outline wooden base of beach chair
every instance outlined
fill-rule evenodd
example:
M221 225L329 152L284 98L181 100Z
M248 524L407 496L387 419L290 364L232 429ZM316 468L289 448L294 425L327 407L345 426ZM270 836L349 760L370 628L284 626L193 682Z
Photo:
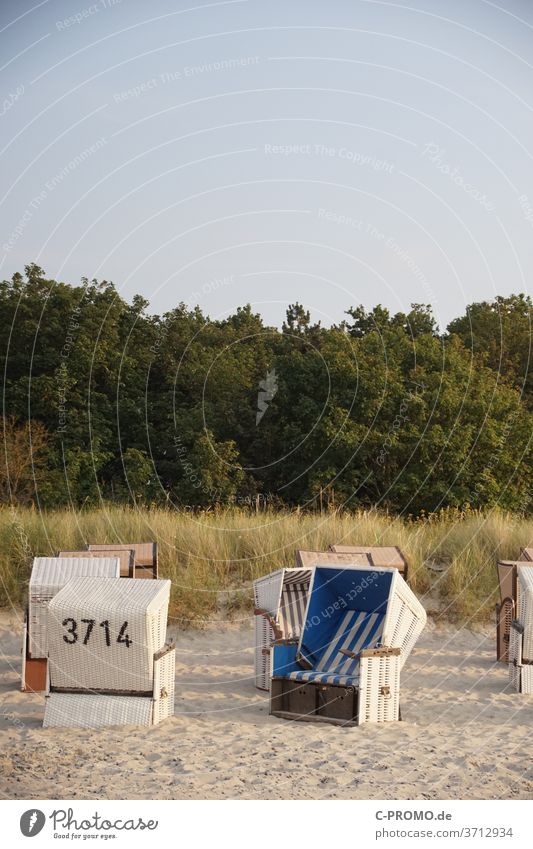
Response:
M271 714L280 718L307 721L332 722L334 724L347 724L354 725L358 724L358 692L357 688L310 683L301 683L287 679L279 678L273 678L271 684Z
M48 663L47 659L35 659L27 658L25 661L21 688L23 692L30 692L37 693L46 691L47 687L47 681Z
M47 658L32 658L29 652L28 629L28 612L26 611L24 620L22 650L22 664L21 687L22 692L30 692L37 693L46 691L48 684L48 662Z

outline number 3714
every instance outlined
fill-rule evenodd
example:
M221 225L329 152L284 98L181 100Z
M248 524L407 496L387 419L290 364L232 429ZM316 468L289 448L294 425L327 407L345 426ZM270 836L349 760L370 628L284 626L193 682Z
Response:
M92 619L80 619L81 626L85 626L85 632L83 636L79 633L79 628L78 621L70 617L64 619L62 623L67 632L63 637L64 642L70 645L76 644L82 636L82 645L87 645L93 633L96 624L96 620ZM94 632L104 636L106 646L110 647L112 642L109 621L105 620L97 624L97 628L103 630ZM126 620L119 630L116 642L124 645L129 648L132 642L127 633L128 623Z

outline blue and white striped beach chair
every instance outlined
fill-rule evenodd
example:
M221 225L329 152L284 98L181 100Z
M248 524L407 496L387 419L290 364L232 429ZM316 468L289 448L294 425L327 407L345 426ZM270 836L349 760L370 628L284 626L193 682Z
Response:
M272 650L271 681L271 714L284 718L323 721L345 724L398 720L399 716L399 690L400 670L424 626L426 619L425 611L397 570L382 570L359 567L336 568L316 566L311 581L304 623L298 640L276 640Z

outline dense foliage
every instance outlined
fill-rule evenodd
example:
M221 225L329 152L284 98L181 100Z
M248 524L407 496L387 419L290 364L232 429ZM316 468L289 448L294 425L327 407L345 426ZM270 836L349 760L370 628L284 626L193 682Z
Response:
M247 305L224 320L213 320L182 304L161 317L147 314L147 302L138 296L128 305L110 283L84 280L76 287L46 279L41 269L33 264L0 285L0 347L4 379L2 417L4 448L0 470L0 500L49 506L95 504L101 499L205 507L218 503L353 507L379 506L404 513L430 512L444 506L481 508L495 505L530 513L531 449L533 390L530 367L532 302L521 295L473 305L439 334L428 306L414 305L409 313L390 314L384 307L348 309L346 322L328 329L313 323L302 304L291 305L281 330L267 326Z

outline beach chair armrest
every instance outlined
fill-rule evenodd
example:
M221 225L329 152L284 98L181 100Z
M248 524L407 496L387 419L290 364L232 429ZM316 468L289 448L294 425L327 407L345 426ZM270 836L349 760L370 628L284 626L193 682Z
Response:
M260 608L254 608L254 616L261 616L266 619L272 629L274 635L277 640L283 638L283 633L277 621L273 615L268 611L264 609Z
M359 654L360 658L367 657L397 656L401 654L401 649L398 647L389 647L381 646L383 647L364 649Z
M344 648L339 650L340 653L350 658L356 659L361 657L361 653L356 653L350 650Z
M174 691L175 661L175 654L176 650L174 642L169 642L162 647L159 651L154 654L153 696L155 701L166 698L171 694L173 703Z

